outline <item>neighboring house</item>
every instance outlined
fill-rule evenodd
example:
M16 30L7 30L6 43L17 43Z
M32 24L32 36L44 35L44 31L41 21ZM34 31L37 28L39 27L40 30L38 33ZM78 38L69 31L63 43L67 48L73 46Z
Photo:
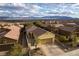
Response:
M58 28L56 27L61 27L65 25L62 24L54 24L51 26Z
M79 26L75 23L67 23L63 25L70 27L74 27Z
M68 36L75 32L76 32L76 28L72 27L59 27L58 30L58 34L67 35Z
M58 32L57 30L57 35L56 36L58 39L59 40L62 42L66 42L63 44L67 43L67 45L70 45L75 44L76 46L79 45L79 28L73 27L59 27Z
M5 33L4 37L9 38L9 39L14 41L18 41L20 33L20 30L21 28L17 26L12 25L14 26L10 26L6 28L11 30L6 34Z
M14 43L13 39L12 41L7 38L4 37L6 33L7 34L10 30L11 29L1 28L0 29L0 51L3 51L8 50L12 47L10 46L13 46L13 41Z
M74 34L78 36L79 36L79 27L67 27L63 26L65 27L59 27L58 30L58 34L60 34L68 36L72 34Z
M56 33L59 27L63 27L65 25L61 24L52 24L47 27L51 32L52 32Z
M33 42L37 44L37 45L40 44L53 44L55 40L55 34L54 34L43 29L35 26L33 26L27 29L28 36L32 41Z
M0 44L0 51L10 50L11 48L15 43L21 44L22 47L26 47L28 45L26 44L28 42L26 41L26 34L25 33L26 33L26 31L24 31L25 29L23 30L23 27L22 28L17 26L13 25L12 26L8 26L1 30L0 30L0 35L2 35L1 39L0 40L2 40L2 42L0 41L2 43ZM5 32L5 31L7 31ZM3 35L2 34L3 34ZM22 44L21 43L22 43Z

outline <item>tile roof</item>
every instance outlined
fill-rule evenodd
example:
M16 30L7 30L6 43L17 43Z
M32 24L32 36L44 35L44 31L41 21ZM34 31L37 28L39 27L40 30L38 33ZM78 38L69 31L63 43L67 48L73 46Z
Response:
M68 32L72 32L76 30L76 28L74 27L59 27L60 30L63 30Z
M48 34L45 34L46 33L48 32L49 33L50 36L52 34L53 33L49 32L48 31L43 29L39 27L33 27L35 26L32 27L26 30L28 31L26 32L30 31L31 32L37 37L44 34L46 35L47 37ZM50 34L50 33L51 33L51 34Z
M39 36L45 33L46 32L48 31L45 30L40 28L36 28L33 32L36 36Z
M20 28L16 26L14 26L14 25L7 28L12 30L8 32L5 36L6 37L16 40L20 39L19 38L20 32Z
M27 32L31 32L35 34L37 36L39 36L46 32L46 30L40 28L35 26L30 27L28 30L27 28Z

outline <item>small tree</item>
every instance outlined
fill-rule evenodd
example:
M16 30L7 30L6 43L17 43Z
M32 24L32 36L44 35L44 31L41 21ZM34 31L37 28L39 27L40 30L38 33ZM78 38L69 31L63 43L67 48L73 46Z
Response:
M74 35L74 37L72 43L72 47L76 47L77 46L77 42L78 40L77 36Z
M67 39L66 36L62 35L58 35L57 37L60 41L65 43L66 41L67 43Z
M22 46L18 44L15 44L14 47L12 47L10 51L9 50L8 55L14 56L18 56L22 55Z

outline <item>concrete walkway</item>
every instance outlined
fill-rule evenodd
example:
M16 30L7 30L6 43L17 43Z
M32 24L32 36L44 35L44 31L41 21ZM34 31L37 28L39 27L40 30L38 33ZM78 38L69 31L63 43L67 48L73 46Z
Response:
M48 56L58 56L64 54L65 52L60 48L56 45L41 45L40 47L44 54Z

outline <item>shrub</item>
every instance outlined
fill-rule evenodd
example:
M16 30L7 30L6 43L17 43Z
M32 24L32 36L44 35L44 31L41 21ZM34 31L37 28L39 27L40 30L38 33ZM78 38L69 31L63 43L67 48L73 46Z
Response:
M67 42L67 40L66 36L62 35L58 35L57 38L58 39L62 42L65 42L63 43Z
M77 37L75 36L72 42L72 47L76 47L78 45L79 41L78 42L79 38L79 37Z
M22 49L21 45L17 44L15 44L14 47L12 47L10 51L9 50L8 55L14 56L18 56L22 55Z

